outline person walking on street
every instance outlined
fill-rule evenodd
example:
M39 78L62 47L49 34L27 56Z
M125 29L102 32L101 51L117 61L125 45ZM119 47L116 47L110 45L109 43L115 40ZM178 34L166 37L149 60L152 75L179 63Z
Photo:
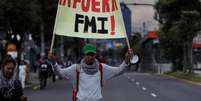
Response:
M51 68L51 65L48 64L47 61L46 61L43 59L40 64L39 67L39 71L40 85L40 89L42 89L46 87L47 81L48 76Z
M27 69L27 67L24 61L22 60L20 61L19 70L19 79L21 82L23 90L25 87L25 81L26 77L27 73L26 75Z
M125 59L121 64L120 66L116 67L110 66L106 64L102 63L99 62L96 58L96 46L92 44L86 44L83 48L83 52L85 55L84 57L79 64L74 64L66 68L61 68L61 66L56 63L55 62L55 57L54 55L50 53L49 55L49 59L55 66L54 67L55 73L69 80L73 86L73 101L101 101L102 97L102 93L101 92L102 88L106 81L118 75L123 74L123 72L129 64L130 59L133 54L133 52L130 48L128 51Z
M17 76L17 70L16 61L10 57L11 58L5 58L1 66L0 77L0 100L3 101L27 101L27 98L23 96L23 90L20 82L17 78L18 74Z

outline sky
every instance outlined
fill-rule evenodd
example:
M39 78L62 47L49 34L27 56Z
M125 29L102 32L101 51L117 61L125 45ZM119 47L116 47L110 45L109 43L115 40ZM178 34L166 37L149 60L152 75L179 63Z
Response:
M132 5L127 6L131 9L132 15L132 32L142 32L143 30L143 22L147 23L146 24L146 30L148 31L152 31L156 29L157 29L157 21L155 21L153 17L154 15L155 10L154 9L152 6L142 6L138 5L134 6ZM120 2L129 3L142 3L155 4L156 0L120 0Z

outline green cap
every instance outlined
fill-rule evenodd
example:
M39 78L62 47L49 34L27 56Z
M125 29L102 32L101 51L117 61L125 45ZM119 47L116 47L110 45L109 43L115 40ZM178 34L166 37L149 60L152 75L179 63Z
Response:
M92 52L92 53L96 53L96 46L92 44L86 44L83 48L83 53L86 54Z

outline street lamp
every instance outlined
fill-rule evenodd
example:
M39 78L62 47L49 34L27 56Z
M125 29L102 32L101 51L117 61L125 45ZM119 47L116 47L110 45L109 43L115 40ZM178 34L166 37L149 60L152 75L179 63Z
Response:
M8 33L8 38L7 36L8 40L7 38L8 41L16 42L17 43L21 41L21 37L20 34L18 34L14 33L12 30L8 31L7 35Z

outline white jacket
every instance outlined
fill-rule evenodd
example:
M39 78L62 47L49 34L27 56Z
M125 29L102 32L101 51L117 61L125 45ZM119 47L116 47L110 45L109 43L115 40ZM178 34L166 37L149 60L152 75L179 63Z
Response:
M92 75L89 75L84 72L81 67L80 71L79 86L79 90L77 95L78 101L100 101L101 97L102 98L100 81L100 71ZM61 66L60 65L56 65L55 68L56 73L63 77L67 79L72 83L74 89L75 87L76 89L76 71L79 65L78 64L74 64L69 67L65 68L61 68ZM103 76L103 83L104 83L111 78L116 76L122 73L128 65L124 62L122 62L122 64L118 67L114 67L101 63L102 64Z

